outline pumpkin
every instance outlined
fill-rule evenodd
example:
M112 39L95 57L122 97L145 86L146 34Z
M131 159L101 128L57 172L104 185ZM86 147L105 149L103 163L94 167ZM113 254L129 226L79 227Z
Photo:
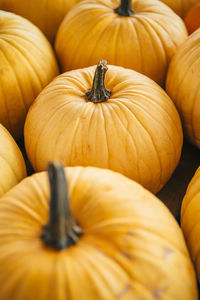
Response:
M131 5L131 0L121 0L121 5L119 1L109 0L88 0L79 3L69 12L61 24L56 37L55 49L63 71L65 71L94 65L102 58L107 60L109 64L121 66L132 69L144 74L160 84L164 84L165 77L169 61L176 51L177 47L186 39L187 34L184 22L167 7L157 0L134 0Z
M186 26L189 33L190 34L194 32L194 31L200 27L200 2L197 3L191 8L186 16L184 21Z
M198 277L198 281L200 282L200 244L199 240L200 230L200 166L196 172L189 184L182 202L181 211L181 227L183 231L188 248L189 248L192 259L195 265Z
M156 299L160 297L164 299L189 300L198 300L195 274L181 230L173 217L163 203L141 186L121 175L111 171L88 167L78 167L62 169L59 164L50 164L48 169L50 186L50 193L45 171L34 175L24 180L5 195L0 202L0 263L1 267L0 278L0 298L4 300L37 300L67 300L144 299Z
M26 169L24 160L21 152L14 140L7 130L0 124L0 167L0 197L25 177L26 177Z
M0 121L12 134L16 138L20 138L23 133L23 128L26 114L31 103L39 93L58 73L58 69L55 57L52 49L49 43L40 31L33 24L21 17L9 12L0 11L1 28L0 35L0 108Z
M199 1L200 0L160 0L168 6L177 14L182 18L184 18L189 10L191 9L193 5Z
M22 16L33 22L36 26L40 28L50 41L53 43L58 28L62 20L66 14L71 8L71 7L81 0L22 0L0 0L0 9L12 12Z
M174 102L180 114L182 120L185 136L195 145L200 148L200 104L199 100L200 96L200 29L196 30L178 50L171 62L167 76L166 87L167 92L170 96Z
M180 119L173 102L157 84L145 76L134 71L116 66L107 66L105 61L100 61L97 67L94 66L67 72L54 79L40 94L34 102L29 111L26 119L24 132L26 152L32 165L37 172L45 169L48 162L56 159L60 161L66 166L92 166L111 169L119 172L137 181L155 193L160 190L170 177L179 161L182 147L182 129ZM104 83L104 77L108 68L107 74Z

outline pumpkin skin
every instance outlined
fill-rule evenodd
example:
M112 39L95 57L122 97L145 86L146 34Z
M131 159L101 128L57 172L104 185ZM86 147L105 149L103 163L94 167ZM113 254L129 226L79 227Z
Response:
M66 14L76 3L80 1L80 0L30 0L29 1L25 0L0 0L0 9L18 14L34 23L38 27L39 27L49 40L52 44L54 42L55 36L58 28L62 20Z
M190 34L194 32L194 31L200 27L200 2L197 3L191 8L186 16L184 21L186 26L189 33Z
M25 124L24 132L26 152L33 167L36 171L45 170L48 161L59 160L66 166L92 166L111 169L139 182L148 189L155 193L160 190L172 174L179 161L182 148L182 129L180 119L174 104L163 90L154 82L145 76L134 71L120 67L109 65L105 80L105 87L112 91L110 98L106 102L98 103L93 103L86 98L85 93L91 88L96 66L67 72L59 76L44 89L36 99L28 112Z
M153 0L135 0L132 4L132 8L136 13L127 17L123 17L114 12L120 2L111 0L89 0L80 3L70 11L61 24L56 37L55 49L63 71L66 71L94 65L101 59L106 59L109 64L116 65L132 69L141 73L149 77L163 86L169 61L176 51L177 47L187 38L187 32L183 21L166 6L159 1Z
M42 236L44 231L43 226L48 222L49 200L49 188L46 173L36 174L26 179L10 191L0 200L0 262L1 266L0 279L0 298L6 300L38 300L85 300L124 299L128 300L137 299L149 300L157 298L183 300L198 300L195 274L181 230L173 217L163 203L141 186L121 175L108 170L93 168L73 167L75 168L66 168L65 173L67 177L70 203L74 218L79 224L83 231L76 244L68 248L60 250L55 250L45 246Z
M0 121L11 133L16 138L22 137L23 132L23 128L26 114L31 103L39 93L58 73L57 63L51 47L49 43L39 29L23 18L12 13L0 11L1 28L0 37L0 91Z
M181 210L181 227L183 231L185 238L188 247L197 272L198 280L200 283L200 257L199 253L200 247L199 237L200 231L200 192L200 166L196 172L189 184L185 195L183 199Z
M159 0L161 1L171 8L172 10L182 18L184 18L189 10L191 9L193 5L199 1L200 0Z
M0 124L0 167L1 165L0 172L0 197L4 194L15 185L21 181L25 176L26 178L26 168L24 160L20 150L12 137L6 129Z
M184 131L187 138L191 142L199 148L200 148L200 107L199 103L200 93L200 47L200 29L196 30L178 50L171 62L168 72L166 84L166 88L167 92L171 98L174 102L180 114L182 121Z

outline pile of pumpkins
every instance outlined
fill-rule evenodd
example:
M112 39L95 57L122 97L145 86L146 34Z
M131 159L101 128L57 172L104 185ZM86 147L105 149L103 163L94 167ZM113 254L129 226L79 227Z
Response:
M0 0L0 200L0 300L107 300L160 299L193 300L198 299L198 285L200 278L200 166L197 170L188 187L182 203L180 226L166 206L154 195L160 191L171 177L180 160L184 137L200 150L200 1L196 0L56 0ZM26 159L22 154L19 146L23 138L26 151ZM27 173L27 162L31 164L35 174Z

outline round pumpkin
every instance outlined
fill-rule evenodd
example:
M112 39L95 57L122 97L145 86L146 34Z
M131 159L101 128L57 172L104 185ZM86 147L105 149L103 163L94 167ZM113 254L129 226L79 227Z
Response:
M184 18L185 17L187 13L193 5L199 1L200 0L159 0L161 1L171 8L172 10L182 18Z
M25 176L26 178L26 169L24 160L20 150L12 137L6 129L0 124L0 179L0 197L15 185L21 181Z
M63 71L65 71L94 65L102 58L107 60L109 64L121 66L135 70L146 75L161 85L164 84L165 77L169 61L176 51L177 47L187 38L187 32L183 21L168 8L167 6L156 0L137 0L133 1L131 6L131 0L121 0L121 2L113 0L88 0L79 3L69 12L61 24L56 37L55 49Z
M62 20L66 14L76 3L81 0L0 0L0 9L12 12L22 16L26 18L32 22L43 31L43 32L52 43L54 42L55 36L58 28Z
M195 145L200 149L200 101L199 103L200 95L200 29L196 30L178 50L171 62L167 76L166 87L167 92L171 98L174 102L180 114L182 120L185 136Z
M196 172L189 184L185 195L183 199L181 210L181 227L183 231L192 259L195 265L198 277L198 281L200 282L200 243L199 239L200 231L200 166Z
M22 137L23 132L23 128L26 114L31 103L39 93L58 73L57 63L51 47L49 43L39 29L25 19L12 13L0 11L1 28L0 35L0 108L0 121L12 134L16 138Z
M0 202L0 263L1 267L0 278L0 298L4 300L36 300L59 300L66 299L70 300L141 299L155 299L198 300L197 289L194 270L180 229L174 218L162 202L141 186L119 174L110 171L90 167L86 168L78 167L62 169L58 164L51 164L48 169L51 193L49 189L46 172L36 174L26 179L4 196Z
M40 94L34 102L29 111L26 119L24 132L26 149L30 162L36 171L45 170L48 161L57 159L67 166L93 166L111 169L119 172L137 181L155 193L160 190L172 174L179 161L182 147L182 129L180 119L174 104L164 91L154 82L145 76L134 71L116 66L107 66L105 61L100 61L96 69L95 66L67 72L54 79ZM104 78L106 72L105 85Z
M191 8L186 16L184 21L186 26L189 33L189 34L193 33L196 29L200 28L200 2L197 3Z

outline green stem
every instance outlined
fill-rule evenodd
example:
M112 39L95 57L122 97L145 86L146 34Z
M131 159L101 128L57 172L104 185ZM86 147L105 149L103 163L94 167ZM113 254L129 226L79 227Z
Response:
M104 60L100 60L96 68L94 77L93 81L93 85L91 89L87 92L86 91L86 96L88 100L94 103L98 103L107 101L109 98L111 94L111 91L105 88L104 79L105 81L105 74L108 69L107 66L107 62Z
M48 166L48 175L50 187L50 213L49 220L48 224L44 226L44 230L42 236L41 236L46 246L50 247L54 249L59 250L69 247L77 243L78 239L82 232L81 228L77 224L74 219L72 215L70 207L68 194L65 174L64 169L59 163L50 163Z
M121 0L121 3L119 7L118 7L114 10L118 15L123 16L130 16L134 14L135 13L133 9L132 8L132 0Z

